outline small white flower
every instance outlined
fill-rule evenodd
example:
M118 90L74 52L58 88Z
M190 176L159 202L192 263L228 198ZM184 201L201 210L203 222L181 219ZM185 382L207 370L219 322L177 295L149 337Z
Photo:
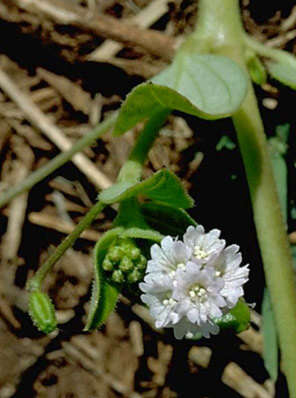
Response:
M191 250L182 242L178 240L174 239L170 236L168 236L161 240L161 246L154 244L151 248L151 260L149 260L147 264L147 268L146 272L151 273L163 273L173 278L177 269L184 269L186 263L189 259L191 254Z
M221 293L226 300L229 309L235 306L239 298L243 296L244 293L242 285L248 281L249 271L249 265L247 265L240 267L242 260L242 256L239 250L239 245L230 245L220 252L219 256L212 261L207 264L207 267L214 267L216 275L222 278L224 282L224 287L221 292Z
M173 280L169 276L159 273L153 273L145 275L144 282L139 284L140 289L146 294L141 295L141 298L144 303L147 304L150 309L150 313L155 320L155 326L158 328L167 327L170 325L176 324L181 318L180 314L177 312L176 308L177 302L172 298L173 284Z
M221 309L226 306L226 301L220 293L224 286L223 278L215 277L215 271L211 268L203 268L199 265L188 261L185 272L177 272L176 278L176 282L172 297L178 304L178 311L184 316L193 324L200 325L209 321L213 318L221 317L223 313Z
M247 282L249 272L248 265L241 267L242 258L238 245L225 246L225 241L220 238L220 230L214 229L206 234L202 226L195 227L189 226L183 237L183 242L168 236L163 239L160 245L154 244L151 249L151 260L148 261L147 272L144 282L139 285L144 293L141 297L142 301L147 304L154 319L156 327L172 327L176 338L192 337L198 333L206 337L219 332L219 328L213 320L220 317L232 308L243 295L242 285Z
M221 233L218 229L214 229L207 233L205 233L204 228L200 225L196 227L189 226L186 231L183 237L184 242L187 247L190 248L193 259L200 263L204 264L216 257L221 251L225 246L225 240L219 239Z

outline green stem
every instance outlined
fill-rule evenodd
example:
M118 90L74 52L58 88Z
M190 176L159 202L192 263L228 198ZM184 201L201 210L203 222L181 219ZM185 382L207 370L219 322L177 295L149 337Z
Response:
M124 165L121 170L118 177L118 181L136 181L140 178L142 171L142 167L153 144L161 127L172 110L164 109L152 115L152 116L145 125L143 130L137 140L129 156L128 161Z
M296 68L296 58L288 52L270 47L269 47L262 43L261 43L246 34L244 36L244 40L247 47L255 52L260 55L285 64L289 65L294 68Z
M56 170L63 165L68 161L77 153L81 151L85 148L89 146L96 140L110 129L112 128L116 121L117 113L116 113L100 124L82 138L77 141L69 150L58 155L42 167L37 170L31 174L22 182L3 193L0 197L0 208L5 205L15 197L26 191L30 190L31 188Z
M90 226L91 223L95 220L99 213L103 210L106 205L101 202L97 202L75 228L62 242L56 249L52 255L48 259L39 269L34 276L29 282L28 287L30 291L40 290L44 279L55 263L56 263L69 247L73 246L74 243L83 231Z
M267 284L269 288L278 331L284 367L291 397L296 398L296 343L295 339L296 333L296 300L295 277L293 270L291 255L275 183L263 126L254 92L250 82L248 94L240 109L233 116L233 120L237 133L249 185L257 234L263 260ZM220 54L228 56L237 62L246 70L244 55L245 51L245 34L242 27L238 0L200 0L199 19L195 36L206 37L211 46L211 51Z
M157 113L147 122L132 151L128 161L123 166L119 175L118 179L122 181L131 180L137 181L140 178L142 170L142 166L155 139L160 128L166 119L169 112L170 111L166 110ZM44 279L54 265L61 257L65 252L69 248L73 245L82 232L91 224L106 205L101 202L97 202L89 211L75 228L70 235L67 236L43 265L39 269L34 276L28 283L28 289L31 291L40 290ZM113 117L107 121L104 126L106 130L112 126L115 121Z

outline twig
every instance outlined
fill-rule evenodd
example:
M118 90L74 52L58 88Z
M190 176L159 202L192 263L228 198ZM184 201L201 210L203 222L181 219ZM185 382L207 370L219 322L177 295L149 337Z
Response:
M13 0L13 2L23 9L41 13L59 23L66 24L71 24L87 31L90 31L100 36L121 42L139 46L143 48L150 53L167 60L172 60L176 43L174 39L164 34L154 30L142 29L123 22L111 17L104 15L97 17L90 17L88 12L80 6L75 6L72 2L71 5L61 0L52 0L49 2L45 0L41 2L38 0Z
M25 117L35 126L39 129L54 143L63 151L67 151L71 148L72 144L59 128L51 122L49 118L36 106L29 96L20 90L5 72L0 69L0 87L21 109L24 113ZM79 153L73 156L73 162L88 178L95 186L101 189L107 188L111 185L111 181L101 172L97 168L85 155Z
M120 58L112 57L105 60L101 59L102 60L97 59L97 61L105 61L112 65L116 66L124 70L128 74L133 75L137 75L141 76L146 79L148 79L154 76L162 71L166 65L166 64L153 65L153 64L141 60L135 59L136 60Z
M224 372L222 378L223 383L234 389L236 391L242 396L246 398L271 398L270 393L261 385L256 382L235 363L231 362L225 367Z
M92 100L90 94L84 91L79 85L74 83L64 76L60 76L41 68L37 68L37 75L47 82L50 86L54 87L58 92L76 111L80 111L87 115L88 115L92 104Z
M296 231L292 232L289 234L289 240L291 244L296 244Z
M112 375L103 371L103 370L98 367L97 363L93 360L89 358L76 347L73 343L67 342L62 342L62 346L65 353L81 364L84 369L94 374L94 375L102 377L105 383L106 383L117 392L126 396L129 396L131 392L124 384L119 381L114 379Z
M31 212L28 217L29 221L34 224L42 226L48 228L53 229L66 234L70 234L74 230L75 226L63 220L58 217L47 214L43 212ZM88 230L84 230L80 237L92 241L96 241L100 238L101 234L94 230L86 229Z
M289 31L274 38L267 41L266 40L266 45L270 46L271 47L281 47L285 45L290 41L296 38L296 29L293 30Z
M293 27L295 26L296 22L296 6L294 6L291 11L291 13L288 18L285 19L282 23L280 27L280 30L283 31L287 31Z
M168 5L167 7L168 0L154 0L136 15L133 17L128 19L128 23L134 24L142 28L146 28L150 26L155 22L163 15L168 11ZM118 52L122 49L122 45L119 43L112 40L108 39L98 48L88 55L87 59L94 61L110 60Z
M141 357L144 353L143 334L142 328L140 323L136 321L132 321L129 325L129 329L130 339L134 352L135 353L137 357Z
M256 352L260 355L262 355L263 349L263 335L251 327L250 328L240 333L238 336L252 351Z
M228 386L232 388L237 392L243 397L248 398L271 398L271 394L261 385L259 384L248 375L235 362L230 362L225 368L222 377L222 382ZM203 368L207 368L210 362L212 354L212 350L207 347L199 347L195 346L190 349L189 354L189 359L197 365Z
M21 242L23 225L27 206L27 192L10 202L8 221L6 232L3 238L2 251L2 261L7 262L17 258L18 250ZM23 180L27 176L31 169L34 159L33 153L28 146L24 145L24 140L18 136L14 136L13 139L15 150L17 157L13 164L13 171L12 176L16 184Z
M15 186L3 193L0 197L0 208L6 204L12 199L23 192L27 191L39 182L45 178L53 172L72 158L78 152L82 150L86 147L90 145L97 139L111 128L112 128L114 124L116 119L117 113L114 113L110 118L99 125L79 140L67 151L58 155L50 161L45 165L28 176L23 182Z

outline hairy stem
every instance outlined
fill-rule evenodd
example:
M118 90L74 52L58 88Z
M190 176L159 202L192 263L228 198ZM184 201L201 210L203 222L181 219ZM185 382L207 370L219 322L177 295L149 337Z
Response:
M25 180L3 193L0 197L0 208L7 204L14 198L24 192L30 190L34 186L56 170L63 165L68 161L77 153L81 151L85 148L89 146L97 139L109 130L115 123L116 118L117 114L115 114L100 124L82 138L77 141L69 150L58 155L43 166L28 176Z
M97 202L75 228L62 242L55 250L54 252L48 259L39 269L34 276L29 282L28 287L30 291L40 290L43 280L54 265L61 257L65 252L69 248L72 246L83 231L90 226L91 223L95 220L99 213L103 210L106 205L101 202Z
M292 259L280 206L269 155L262 121L253 89L250 82L248 94L240 109L233 116L233 121L236 129L247 176L250 191L257 234L263 260L267 284L269 288L278 331L284 367L291 397L296 398L296 344L295 340L296 332L296 298L295 277L292 266ZM244 57L245 51L245 34L242 27L238 0L200 0L199 22L194 36L206 37L212 52L228 56L237 62L246 70Z

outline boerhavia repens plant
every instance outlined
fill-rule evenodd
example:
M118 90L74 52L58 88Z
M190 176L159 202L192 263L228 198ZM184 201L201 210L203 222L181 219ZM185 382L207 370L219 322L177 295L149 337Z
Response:
M273 345L265 356L266 366L273 378L277 377L278 360L277 338L281 349L283 369L287 378L290 396L296 398L296 300L295 279L282 209L273 172L274 163L267 144L251 81L261 85L269 75L294 89L296 85L296 59L288 53L265 46L247 35L242 26L238 0L199 0L198 18L195 30L178 49L171 65L152 80L134 88L127 97L118 113L77 144L72 152L52 162L48 168L36 173L23 183L21 188L12 190L0 197L0 206L22 191L29 188L111 127L115 136L123 134L141 122L144 126L114 185L100 193L97 202L72 232L59 246L28 283L30 314L34 323L41 331L48 333L55 329L56 323L53 304L42 290L42 281L64 253L107 206L116 205L118 211L112 227L97 243L94 250L94 281L88 319L84 330L100 328L114 308L121 292L136 300L141 300L147 304L157 327L173 328L176 338L196 338L217 333L225 327L239 333L248 327L250 316L249 308L243 297L243 286L249 278L249 267L244 264L237 244L226 245L217 228L206 233L204 228L191 218L187 210L195 204L172 171L163 168L143 181L142 167L158 133L170 113L175 110L208 120L231 117L235 127L249 185L255 223L265 271L267 286L263 308L263 320L268 329L265 335Z

